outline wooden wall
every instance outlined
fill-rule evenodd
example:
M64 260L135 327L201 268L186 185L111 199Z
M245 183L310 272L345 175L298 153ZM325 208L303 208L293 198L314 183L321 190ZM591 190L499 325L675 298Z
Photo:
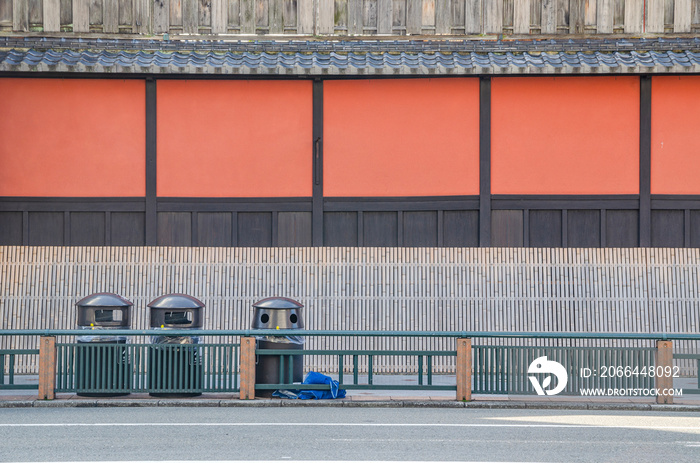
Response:
M148 34L254 34L335 35L407 35L552 34L599 34L682 33L697 32L700 28L700 0L547 0L139 0L3 0L0 4L0 30L21 32L32 31L57 32Z
M206 303L204 329L245 329L251 327L252 303L270 296L287 296L304 304L303 316L308 329L341 330L405 330L448 331L461 330L646 333L650 332L697 333L700 328L700 249L676 249L408 248L191 248L159 247L40 247L0 246L0 329L74 329L76 321L75 302L90 294L103 291L114 292L134 302L133 329L148 328L147 304L161 295L176 292L192 295ZM359 338L335 339L307 338L307 348L431 348L454 349L454 340ZM378 371L409 372L415 365L377 358ZM11 342L3 336L0 348L33 346L36 339L15 337ZM328 371L337 368L328 358L308 359L307 367ZM696 351L696 343L674 342L676 352ZM451 371L453 364L435 359L439 371Z

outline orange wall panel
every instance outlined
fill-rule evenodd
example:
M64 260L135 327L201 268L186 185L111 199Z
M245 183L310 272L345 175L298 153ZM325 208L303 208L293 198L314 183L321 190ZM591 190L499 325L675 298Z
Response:
M700 194L700 138L697 134L700 130L700 76L670 77L672 76L652 77L651 189L651 194Z
M492 194L639 194L639 108L640 90L638 77L559 77L509 78L505 77L492 79Z
M324 195L341 197L356 196L419 196L474 195L479 194L479 79L449 79L328 81L324 85Z
M115 197L145 196L145 82L136 80L28 79L9 78L0 80L1 109L0 114L0 196Z
M158 145L157 190L159 197L307 197L312 195L312 83L297 81L159 81L157 90L158 100L157 141Z

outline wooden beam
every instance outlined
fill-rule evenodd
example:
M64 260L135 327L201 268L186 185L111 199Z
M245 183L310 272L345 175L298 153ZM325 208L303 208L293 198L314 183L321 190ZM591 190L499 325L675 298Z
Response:
M656 375L656 382L655 387L659 393L655 401L659 404L673 404L673 394L661 394L661 393L673 388L673 350L672 341L657 341L657 346L655 368L656 372L664 371L664 374ZM667 372L672 374L666 374Z
M157 109L156 80L147 78L146 83L146 172L145 243L148 247L157 245L157 184Z
M491 246L491 149L491 79L483 76L480 80L480 117L479 135L480 157L480 184L479 227L479 246L483 247L487 247Z
M647 247L651 246L651 104L652 80L650 76L640 76L640 129L639 164L639 247Z
M323 196L324 192L323 183L323 145L324 139L323 108L324 84L322 80L313 81L312 100L313 109L312 148L313 157L312 165L312 245L317 247L324 245L323 220Z
M43 336L40 338L39 369L39 373L38 396L40 400L53 400L55 396L56 366L56 338L51 336Z
M457 346L456 375L457 393L456 400L461 401L471 401L472 365L472 356L471 339L467 338L459 338L456 340Z
M255 357L256 339L253 337L242 337L240 341L241 346L240 357L240 399L247 400L251 400L255 398Z

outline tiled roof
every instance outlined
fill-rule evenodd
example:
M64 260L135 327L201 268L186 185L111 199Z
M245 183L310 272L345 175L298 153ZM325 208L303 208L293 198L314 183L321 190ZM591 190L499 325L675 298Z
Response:
M527 74L634 73L700 73L700 38L642 40L490 41L336 41L257 41L253 42L129 40L107 40L20 38L0 37L0 72L72 72L150 74L215 74L318 75Z

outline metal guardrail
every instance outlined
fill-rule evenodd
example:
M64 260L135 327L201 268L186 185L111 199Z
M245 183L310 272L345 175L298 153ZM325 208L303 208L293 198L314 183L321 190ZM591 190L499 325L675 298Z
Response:
M17 355L39 355L39 349L0 349L0 389L10 389L14 390L23 389L38 389L38 385L34 384L15 384L15 374L14 372ZM6 368L8 372L6 379L5 372Z
M56 348L57 381L55 391L97 394L124 394L141 392L182 394L212 392L239 392L239 344L212 343L206 344L114 344L88 343L57 343Z
M563 394L577 394L582 388L591 387L649 388L672 387L672 378L651 377L616 375L601 382L600 375L589 381L574 374L583 367L594 370L600 366L617 366L635 368L672 365L673 359L696 359L700 364L700 354L671 354L673 340L700 340L700 334L670 333L581 333L460 331L446 332L407 331L249 330L168 330L168 336L241 336L241 344L225 343L193 344L189 345L147 344L54 343L55 336L84 336L85 330L0 330L0 336L42 336L41 350L1 350L6 355L39 354L45 371L56 380L50 386L47 397L53 397L54 392L83 392L111 394L135 392L166 393L240 392L242 398L253 398L252 389L300 389L291 380L294 355L320 355L336 357L341 389L396 389L457 390L457 397L471 397L471 393L490 394L533 394L528 384L529 367L535 358L544 356L566 364L572 379ZM327 349L299 350L256 349L253 336L269 336L444 337L458 339L456 350L349 350ZM656 347L559 347L471 345L471 338L642 340L656 341ZM417 378L410 384L376 384L373 368L374 359L379 356L403 356L417 359ZM280 384L256 384L255 379L255 356L280 356ZM438 384L434 383L433 359L438 356L456 356L457 384ZM155 336L164 334L161 330L109 330L109 336ZM368 370L365 382L361 383L359 364L362 357L367 359ZM352 371L352 382L346 380L344 372ZM327 387L305 385L303 389L323 389ZM352 368L345 368L348 357L352 363ZM700 382L698 390L687 390L686 393L700 393ZM40 398L42 392L40 367ZM55 373L47 368L55 366Z
M576 347L494 346L473 346L474 387L471 392L479 394L536 394L528 378L528 368L535 359L544 356L565 366L569 380L566 387L559 395L579 395L582 389L604 388L624 389L635 388L649 389L654 387L654 379L646 374L640 376L639 371L643 368L655 367L656 363L655 358L656 348L612 347ZM610 366L628 368L629 375L615 373ZM582 368L591 375L587 377L581 375ZM607 369L605 375L601 375L601 369Z
M700 354L673 354L673 359L677 359L696 360L697 362L698 369L697 388L693 389L685 388L683 390L685 394L700 394Z

